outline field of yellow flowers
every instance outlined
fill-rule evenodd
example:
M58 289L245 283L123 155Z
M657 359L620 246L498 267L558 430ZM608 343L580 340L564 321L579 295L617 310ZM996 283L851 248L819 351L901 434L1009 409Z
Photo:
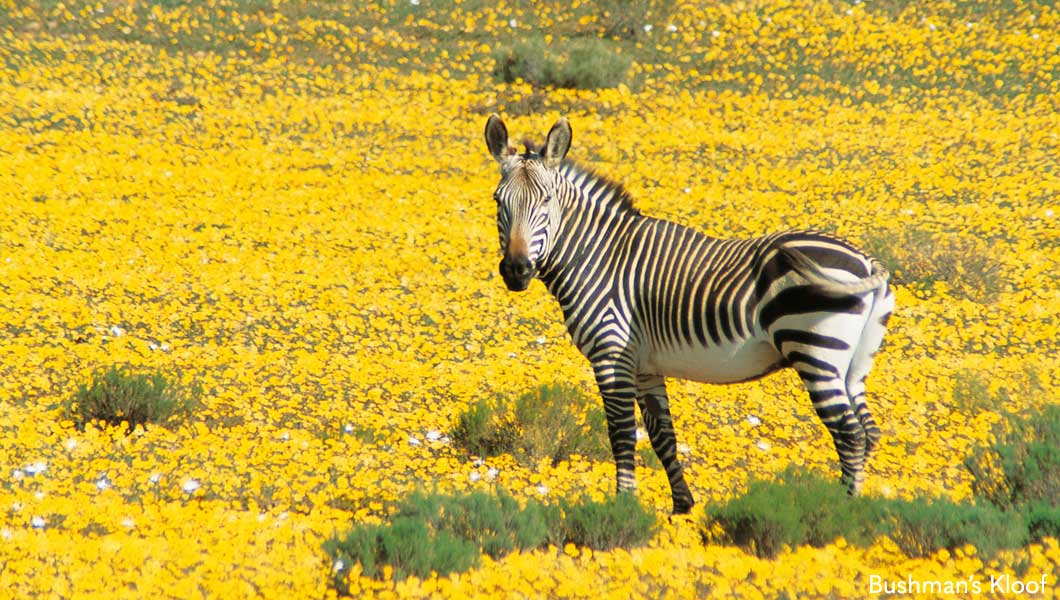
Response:
M572 382L592 392L591 371L566 337L557 307L540 284L514 296L499 281L493 190L499 176L481 137L487 114L503 114L515 138L540 137L561 113L574 125L573 157L625 183L643 211L723 236L747 236L787 227L825 228L909 262L894 265L898 309L870 383L870 400L885 435L865 485L871 495L969 497L963 461L973 447L987 443L1002 413L1058 400L1060 381L1060 11L1046 3L769 0L617 3L551 2L395 0L381 3L314 3L283 0L32 2L0 0L0 461L0 597L325 597L333 567L320 545L353 522L384 522L396 501L415 489L454 491L502 486L518 498L613 494L613 463L578 459L528 468L504 457L479 462L447 441L455 417L481 397L513 396L543 383ZM984 595L1005 596L988 585L991 576L1048 580L1047 595L1060 591L1060 546L1052 539L984 562L971 547L910 560L885 538L872 547L794 548L769 561L702 541L693 520L666 521L671 499L663 472L640 465L638 496L660 514L660 530L647 547L596 553L573 547L518 553L454 577L396 582L349 578L354 596L853 597L869 595L871 578L982 582ZM687 478L699 502L721 501L793 463L833 473L835 452L792 373L726 388L672 381L672 402ZM74 427L60 407L95 370L115 363L172 373L203 388L205 406L187 422L137 429ZM494 79L495 52L536 31L557 47L576 36L612 36L633 61L626 82L600 90L544 89ZM954 277L911 277L914 263L942 260L907 246L907 229L949 248Z

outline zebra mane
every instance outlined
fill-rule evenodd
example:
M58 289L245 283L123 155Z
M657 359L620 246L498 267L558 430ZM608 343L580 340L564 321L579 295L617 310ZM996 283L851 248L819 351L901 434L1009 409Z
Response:
M561 174L583 191L594 190L594 196L610 205L616 205L625 210L637 215L641 214L634 204L632 196L628 193L622 184L611 179L590 168L584 166L570 159L564 159L561 164L560 169Z

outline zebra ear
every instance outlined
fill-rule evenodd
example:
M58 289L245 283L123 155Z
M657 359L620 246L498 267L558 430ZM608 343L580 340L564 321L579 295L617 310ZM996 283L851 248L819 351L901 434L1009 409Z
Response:
M567 153L571 145L572 133L571 127L566 117L562 117L553 125L548 134L544 145L543 156L546 166L552 168L557 167Z
M485 139L490 153L498 162L502 163L506 160L508 156L514 153L516 150L508 145L508 132L501 118L496 114L491 114L487 122L485 130Z

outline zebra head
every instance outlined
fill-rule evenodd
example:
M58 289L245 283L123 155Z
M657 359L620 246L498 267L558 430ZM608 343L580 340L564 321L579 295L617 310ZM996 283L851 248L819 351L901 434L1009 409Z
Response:
M500 165L502 178L494 194L498 211L498 230L503 257L499 266L500 273L509 291L524 291L541 268L541 262L551 248L560 220L559 203L555 201L561 179L558 169L571 144L571 128L566 118L560 118L550 130L543 146L539 150L528 144L525 154L519 154L513 146L509 145L507 129L499 116L495 114L490 116L485 129L486 142L490 153Z

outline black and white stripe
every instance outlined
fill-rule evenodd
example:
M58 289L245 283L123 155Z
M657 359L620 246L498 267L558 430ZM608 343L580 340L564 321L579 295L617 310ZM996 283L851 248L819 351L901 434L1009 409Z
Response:
M679 377L716 384L756 379L783 367L792 367L802 379L816 413L831 433L850 492L857 494L863 481L865 461L881 435L865 401L865 381L894 305L883 266L841 239L816 231L789 231L743 240L714 239L681 225L639 214L620 185L564 159L570 140L570 127L563 119L554 126L540 152L518 153L507 145L507 131L495 115L487 125L487 143L503 172L496 194L501 245L509 263L525 260L559 302L572 340L590 361L604 402L619 491L634 488L635 405L639 407L649 436L670 480L675 514L689 511L693 503L677 454L664 377ZM511 250L515 238L527 240L525 254Z

